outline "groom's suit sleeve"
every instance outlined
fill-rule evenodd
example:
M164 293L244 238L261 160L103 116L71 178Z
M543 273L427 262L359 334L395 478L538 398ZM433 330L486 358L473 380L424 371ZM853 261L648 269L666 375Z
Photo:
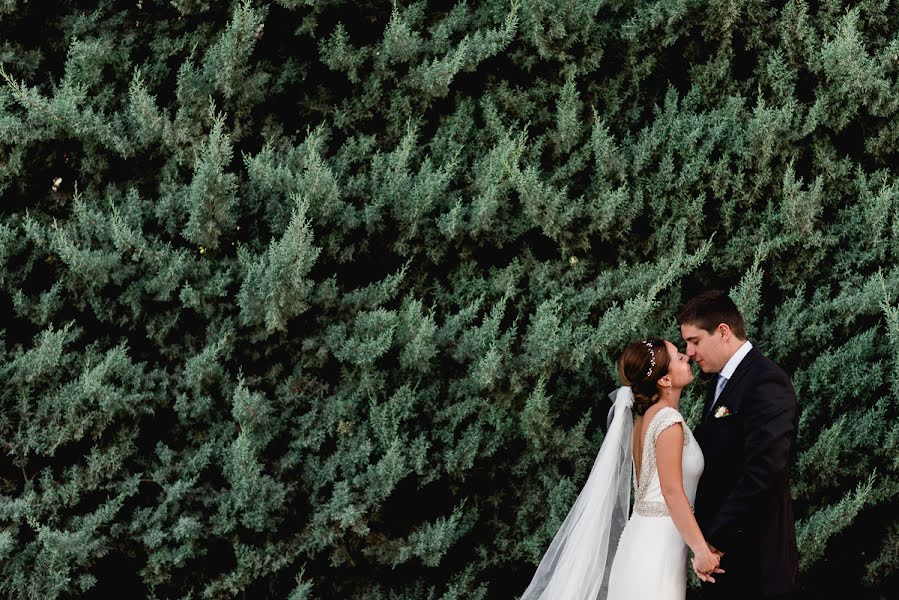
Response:
M755 389L749 391L743 402L744 430L744 464L734 467L743 469L735 486L713 518L705 536L713 546L725 552L735 544L743 530L755 527L757 518L764 509L771 494L780 491L789 477L796 423L797 406L794 391L785 373L771 364L756 380Z

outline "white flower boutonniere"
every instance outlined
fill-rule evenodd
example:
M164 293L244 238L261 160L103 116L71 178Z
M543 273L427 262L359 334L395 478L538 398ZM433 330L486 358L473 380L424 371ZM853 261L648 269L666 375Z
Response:
M721 406L716 409L714 416L716 418L721 418L729 416L732 414L728 407L724 406Z

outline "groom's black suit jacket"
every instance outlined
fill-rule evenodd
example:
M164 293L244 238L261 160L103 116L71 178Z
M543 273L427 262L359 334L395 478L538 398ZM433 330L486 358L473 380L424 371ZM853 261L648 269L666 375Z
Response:
M702 420L693 433L704 453L705 467L697 489L695 513L699 525L709 543L726 553L721 565L728 573L716 576L717 583L703 585L703 597L760 597L791 593L798 589L798 555L789 481L790 468L794 457L798 414L794 390L785 372L753 347L740 363L722 391L713 411L707 411L714 396L714 382L707 398ZM730 415L716 418L715 414L723 411L725 406Z

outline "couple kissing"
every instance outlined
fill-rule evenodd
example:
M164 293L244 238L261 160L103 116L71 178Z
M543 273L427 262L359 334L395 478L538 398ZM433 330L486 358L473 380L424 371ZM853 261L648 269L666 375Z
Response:
M683 353L670 341L652 338L633 342L624 349L618 363L621 385L613 394L607 432L584 487L544 555L521 600L683 600L686 594L688 567L693 569L702 583L702 599L787 598L798 591L798 554L789 483L790 468L794 458L798 413L794 390L786 373L754 347L746 335L743 319L734 302L722 291L708 291L690 300L676 316L685 345ZM679 410L682 390L694 380L692 362L708 375L714 375L698 425L691 432Z

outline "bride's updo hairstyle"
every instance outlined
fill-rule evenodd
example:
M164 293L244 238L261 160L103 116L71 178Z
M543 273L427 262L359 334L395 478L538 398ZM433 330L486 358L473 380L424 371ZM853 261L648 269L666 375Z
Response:
M667 349L663 340L656 338L632 342L624 350L619 361L619 371L622 384L631 387L634 395L634 403L633 410L638 415L644 415L647 409L659 400L659 393L656 382L668 373L669 359Z

